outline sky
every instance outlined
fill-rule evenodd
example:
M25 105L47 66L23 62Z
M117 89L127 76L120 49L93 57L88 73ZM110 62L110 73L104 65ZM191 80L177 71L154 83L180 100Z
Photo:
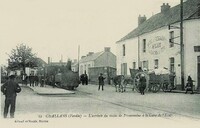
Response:
M10 54L11 50L21 43L25 44L33 49L33 53L47 62L47 58L51 57L54 62L60 60L63 55L63 61L67 61L68 58L72 60L74 59L78 59L78 47L80 44L80 57L87 54L89 52L99 52L104 50L104 47L111 47L111 52L116 53L116 45L115 43L131 31L137 27L139 15L143 16L144 15L148 18L160 12L160 6L164 3L168 3L172 7L180 3L180 0L0 0L0 50L0 64L7 64L8 54Z

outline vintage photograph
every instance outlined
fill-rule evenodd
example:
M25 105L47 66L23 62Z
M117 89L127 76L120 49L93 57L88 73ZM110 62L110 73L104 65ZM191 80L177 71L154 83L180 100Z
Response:
M46 127L50 128L71 127L112 127L119 128L124 127L185 128L191 127L196 128L200 126L200 9L200 0L6 0L0 0L0 38L1 46L0 50L1 78L1 111L1 128Z

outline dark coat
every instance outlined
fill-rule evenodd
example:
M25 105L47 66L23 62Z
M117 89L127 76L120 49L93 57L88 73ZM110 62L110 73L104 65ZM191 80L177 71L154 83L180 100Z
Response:
M141 77L140 80L140 86L144 88L146 87L146 78L145 77Z
M17 94L15 93L19 93L21 90L20 86L15 82L13 81L15 80L8 80L5 84L1 86L1 93L2 91L7 98L11 98L16 97Z
M99 76L98 79L99 81L99 85L104 85L104 79L106 79L102 76Z

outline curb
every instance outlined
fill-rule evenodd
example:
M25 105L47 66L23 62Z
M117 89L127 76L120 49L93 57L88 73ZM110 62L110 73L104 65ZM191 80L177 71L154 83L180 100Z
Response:
M62 90L69 91L67 92L62 92L58 93L60 92L56 93L50 93L52 92L48 93L49 92L45 93L47 92L40 92L35 89L34 88L29 86L24 86L28 88L29 88L37 94L40 95L64 95L75 94L75 92L63 89L60 90ZM42 86L41 88L43 88ZM60 89L59 87L58 89Z

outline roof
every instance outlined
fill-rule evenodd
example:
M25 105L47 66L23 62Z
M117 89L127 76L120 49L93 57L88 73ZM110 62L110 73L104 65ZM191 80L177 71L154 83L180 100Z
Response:
M80 63L85 62L96 60L103 52L102 50L102 52L98 52L91 55L85 57L80 60Z
M162 27L167 26L174 23L180 22L180 3L179 5L172 7L169 11L165 13L161 13L161 12L155 15L154 15L147 20L141 24L135 29L129 33L124 37L118 41L116 42L121 42L126 40L129 39L136 37L145 33L150 32L154 30L158 29ZM199 7L197 7L200 2L200 0L187 0L187 1L183 3L183 19L186 20L188 19L197 12L198 8Z

